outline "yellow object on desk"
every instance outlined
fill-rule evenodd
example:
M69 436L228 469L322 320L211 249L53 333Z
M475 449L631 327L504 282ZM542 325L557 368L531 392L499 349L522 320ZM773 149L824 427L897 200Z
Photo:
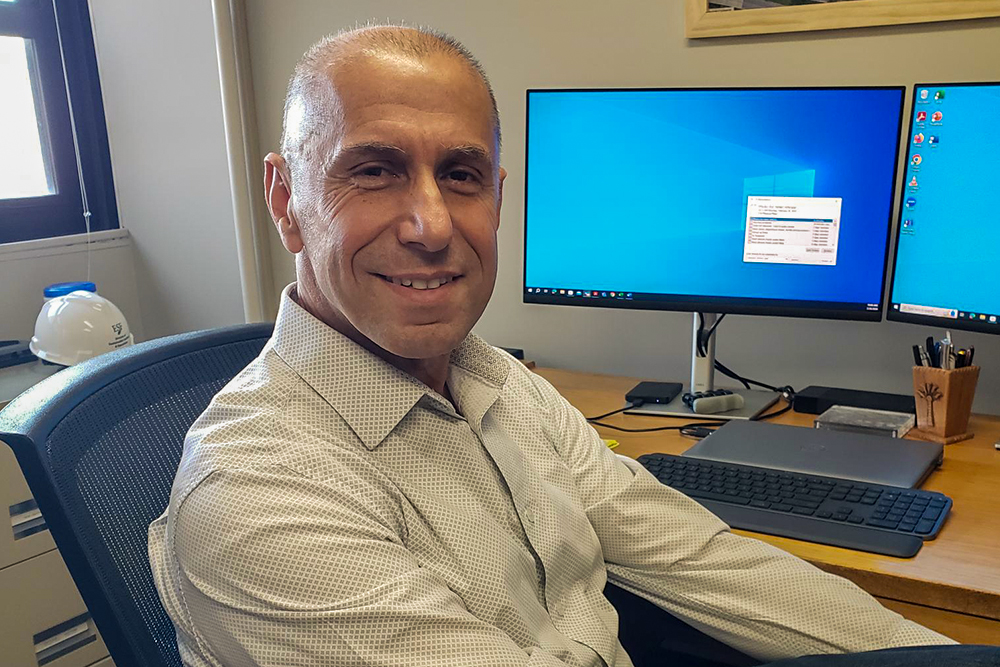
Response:
M614 449L619 446L620 443L614 439L603 439L604 443L608 446L609 449Z

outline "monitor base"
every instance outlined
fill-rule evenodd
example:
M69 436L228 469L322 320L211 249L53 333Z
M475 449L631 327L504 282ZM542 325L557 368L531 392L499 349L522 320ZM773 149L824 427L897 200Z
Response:
M776 392L740 389L731 390L744 398L744 407L736 410L712 414L699 414L692 411L682 400L683 393L690 390L686 389L668 404L647 404L626 410L625 414L717 420L750 420L760 415L779 400L780 394Z

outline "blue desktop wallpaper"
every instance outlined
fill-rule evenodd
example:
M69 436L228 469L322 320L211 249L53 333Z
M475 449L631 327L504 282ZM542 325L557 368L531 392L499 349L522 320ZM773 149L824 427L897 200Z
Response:
M526 227L526 287L549 287L700 296L819 301L859 304L880 302L900 119L902 89L846 90L640 91L529 91ZM838 258L835 267L743 262L747 195L842 197Z
M997 163L1000 156L1000 85L984 86L919 86L915 93L912 135L924 135L920 145L910 141L903 184L906 199L913 198L913 206L902 205L895 275L890 300L899 303L954 309L971 313L1000 315L1000 213ZM910 164L915 153L922 157L919 165ZM927 100L920 100L920 90L928 90ZM917 121L919 111L926 113L926 119ZM940 120L934 121L935 111L941 114ZM943 97L935 99L942 90ZM916 178L916 186L909 185Z

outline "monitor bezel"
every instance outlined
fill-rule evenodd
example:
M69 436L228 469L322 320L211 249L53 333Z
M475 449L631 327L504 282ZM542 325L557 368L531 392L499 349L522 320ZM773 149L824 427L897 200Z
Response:
M893 210L896 184L899 177L899 155L906 96L906 85L865 85L861 86L753 86L705 87L659 87L527 88L525 95L525 107L524 210L522 264L522 302L528 304L558 305L688 312L702 312L861 321L881 321L886 302L888 266L892 236ZM873 90L893 90L899 93L899 122L897 127L895 156L885 237L881 284L877 310L869 310L868 305L850 304L839 302L811 302L825 305L811 308L802 301L681 295L670 295L669 299L641 301L612 298L590 298L528 293L527 276L528 245L527 240L528 210L530 103L532 93L627 92L698 92L791 91L796 90L820 91Z
M904 202L906 195L905 177L906 167L909 163L916 106L916 96L919 88L946 87L999 86L1000 81L988 82L956 82L914 83L910 95L910 113L908 123L906 150L900 162L904 166L897 204L897 214L895 218L895 236L892 251L892 265L889 283L886 292L886 320L928 326L936 328L953 329L985 333L1000 334L1000 324L991 324L987 321L938 317L901 312L893 309L893 292L895 284L899 242L904 211Z

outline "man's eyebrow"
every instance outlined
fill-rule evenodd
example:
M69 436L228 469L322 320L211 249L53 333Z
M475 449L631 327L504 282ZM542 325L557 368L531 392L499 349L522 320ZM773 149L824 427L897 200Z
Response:
M341 147L329 160L325 166L327 169L346 160L372 157L398 161L406 158L406 152L397 146L381 142L362 142Z
M465 145L452 148L447 151L448 157L452 159L463 158L475 161L480 161L492 164L492 157L489 152L477 145Z

